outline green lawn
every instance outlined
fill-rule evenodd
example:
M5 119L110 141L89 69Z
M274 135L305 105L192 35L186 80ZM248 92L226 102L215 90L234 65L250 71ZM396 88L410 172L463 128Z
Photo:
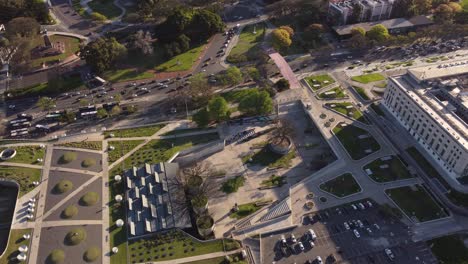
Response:
M177 129L169 131L165 133L161 134L161 136L170 136L179 135L196 132L201 132L210 130L215 129L215 127L212 127L208 128L193 128Z
M380 81L385 80L385 76L379 73L369 73L371 74L366 74L358 76L355 76L351 78L352 80L357 82L366 84L372 82Z
M364 88L356 86L353 86L353 88L359 95L363 100L370 100L370 99L367 94Z
M41 163L37 163L37 159L43 159L45 154L45 148L41 148L40 146L18 146L14 147L11 147L17 151L16 156L3 162L21 163L37 165ZM4 150L5 148L0 148L0 152ZM0 161L0 165L1 163L3 161Z
M115 70L106 72L104 73L103 78L111 82L121 82L137 80L153 78L154 74L152 72L148 71L139 71L135 69L118 69L120 70Z
M165 126L165 124L159 124L155 125L147 126L131 128L119 129L105 131L104 134L105 138L110 137L110 134L114 134L114 137L118 138L139 137L144 137L153 135Z
M382 81L384 82L380 82L373 85L377 87L380 88L386 88L387 86L387 82L386 81Z
M41 170L39 169L26 168L22 167L4 166L0 166L0 178L10 179L16 181L20 186L20 192L19 196L23 195L34 189L33 181L40 181L41 175Z
M68 76L63 79L55 79L49 80L49 83L42 83L18 89L10 90L7 92L12 96L8 98L34 97L52 95L77 89L85 87L83 83L79 74Z
M211 141L219 139L219 135L216 133L209 134L205 134L201 137L202 136L193 136L181 137L172 139L156 140L151 141L124 160L121 166L116 166L116 170L117 170L121 173L122 166L126 169L130 168L132 166L137 166L142 165L145 163L154 163L163 162L168 160L176 153L180 151L191 147L198 144L207 143Z
M79 142L72 142L61 144L59 144L59 146L75 148L79 148L95 150L102 150L102 141L83 141Z
M383 111L380 107L380 106L374 103L373 103L369 106L380 116L385 116L384 112Z
M234 47L227 58L227 61L233 63L237 63L249 61L256 59L260 53L260 43L263 41L265 33L265 23L259 23L254 25L249 25L244 27L239 37L239 41ZM254 32L254 27L255 29L255 35Z
M361 189L359 185L352 175L351 173L346 173L344 174L339 176L320 185L319 188L324 191L332 194L338 197L344 197L357 193L361 191Z
M88 3L89 7L94 11L92 12L97 12L105 16L109 19L113 19L117 17L121 14L121 10L116 6L113 4L114 0L94 0Z
M255 88L251 89L233 90L226 92L222 93L221 95L224 99L230 103L238 103L240 102L242 98L246 97L248 95L254 91L252 90L258 90L258 88Z
M442 237L427 241L428 246L430 247L432 252L436 257L440 263L449 264L468 264L468 249L465 245L463 241L463 237L459 235L451 235L449 236Z
M291 167L291 162L295 157L295 151L291 150L288 154L284 155L277 154L273 152L266 146L261 150L251 155L247 156L243 158L244 163L257 164L271 168L287 168Z
M162 72L166 72L185 71L190 70L196 61L197 61L205 47L205 45L201 45L186 52L178 55L163 63L155 67L156 70Z
M231 218L240 219L241 219L250 215L259 210L263 206L259 206L255 203L257 202L254 202L250 203L238 205L239 210L236 212L231 213L230 216Z
M366 124L369 124L368 120L363 116L362 112L361 112L356 108L355 108L353 104L349 102L345 102L341 103L328 103L325 105L336 111L342 114L350 117L356 120Z
M30 234L32 238L32 229L12 229L10 235L8 245L3 255L0 259L0 264L11 264L16 263L18 262L14 261L18 251L18 248L23 245L27 246L29 249L30 245L29 242L31 241L23 239L23 235L26 234Z
M233 250L240 247L239 243L235 241L227 239L221 239L205 242L201 242L193 238L181 231L173 230L168 232L154 235L154 236L129 241L129 254L131 264L135 262L142 263L152 261L165 261L182 258L218 252Z
M144 140L130 140L126 141L110 141L108 142L108 146L112 146L115 148L112 150L108 150L108 159L109 163L113 163L114 162L120 158L140 144L144 142Z
M405 212L407 216L412 217L414 216L419 222L423 222L441 218L448 216L445 212L439 205L424 188L423 186L419 185L415 185L413 186L406 186L398 188L390 189L385 191L388 196Z
M339 123L333 130L333 132L337 137L343 145L347 151L354 160L358 160L380 149L380 146L376 140L370 135L368 131L362 129L352 125L348 125L342 128ZM369 137L363 138L358 138L362 135L366 135Z
M376 181L381 183L411 178L413 177L408 170L401 160L396 156L391 156L391 159L383 161L381 158L375 160L365 166L364 165L364 169L369 169L373 172L369 177ZM389 168L380 168L380 167L388 164Z
M231 178L229 179L224 182L221 187L221 190L227 194L233 193L237 192L239 188L243 186L245 182L245 178L242 176L237 176L233 178Z
M225 257L218 257L216 258L206 259L197 261L189 262L186 263L188 264L226 264L226 262ZM232 260L232 261L228 263L232 264L248 264L248 262L243 260L242 261L242 256L239 252L238 254L234 254L229 256Z
M411 147L406 150L411 157L418 163L420 168L425 171L425 173L429 175L429 177L436 178L440 181L441 184L445 186L451 192L446 195L452 202L460 206L468 207L468 194L463 193L451 188L450 186L443 177L437 171L432 165L415 147Z
M65 52L61 54L53 56L44 57L35 59L31 61L31 65L34 67L38 67L42 65L42 63L46 63L56 61L61 61L70 56L78 52L80 44L80 39L72 37L59 35L53 35L49 37L52 43L57 42L63 42L65 45ZM43 38L42 35L38 36L42 41L39 41L40 44L43 45Z
M306 77L305 80L314 91L318 90L324 87L325 86L335 83L335 81L330 75L326 74L322 75L319 75Z
M346 94L343 89L339 86L319 94L319 98L326 99L336 99L345 98L346 96ZM327 92L333 92L331 91L335 92L332 94L327 94Z

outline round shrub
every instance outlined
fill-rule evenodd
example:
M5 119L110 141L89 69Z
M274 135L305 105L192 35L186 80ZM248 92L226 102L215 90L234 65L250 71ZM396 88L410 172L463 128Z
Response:
M83 259L87 262L93 262L97 260L100 256L101 255L101 251L100 248L96 247L92 247L87 249L83 256Z
M63 210L61 215L62 217L63 218L68 219L74 217L78 212L78 208L76 206L72 205L69 206L64 209L66 210Z
M73 188L73 184L71 181L67 180L60 180L54 187L53 192L58 194L62 194L69 191Z
M96 204L99 200L99 194L95 192L89 192L87 193L81 197L80 201L80 205L81 204L85 206L91 206Z
M74 229L73 229L69 232L66 235L65 239L65 243L68 245L77 245L79 244L86 239L87 235L86 231L82 228L76 228Z
M81 166L86 168L89 167L96 165L96 160L91 158L87 158L83 160L81 164Z
M64 164L66 164L71 162L77 159L77 154L74 152L66 152L60 157L59 162L59 163Z
M54 264L63 263L65 258L65 254L63 250L58 249L54 249L49 255L48 257L48 261L46 262Z

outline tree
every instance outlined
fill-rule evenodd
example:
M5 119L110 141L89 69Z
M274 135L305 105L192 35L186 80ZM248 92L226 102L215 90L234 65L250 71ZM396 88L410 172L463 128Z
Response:
M229 119L231 113L230 112L229 106L227 102L224 98L220 96L216 96L209 101L208 106L208 110L210 118L211 119L215 121L220 122L225 121Z
M280 26L279 29L282 29L288 32L288 33L291 38L294 34L294 30L289 26Z
M367 41L367 40L365 36L366 32L364 28L360 27L354 27L356 28L352 28L351 33L352 37L350 42L353 47L356 48L360 48L365 46Z
M197 122L198 127L207 127L210 122L210 115L206 107L203 108L198 111L198 112L193 115L192 119L196 124Z
M190 26L190 32L192 36L200 36L203 38L207 38L215 34L223 31L226 25L222 21L220 16L212 12L205 9L201 9L203 10L198 10L193 17L193 20Z
M366 34L366 30L364 28L360 27L355 27L351 29L351 33L354 37L354 35L358 35L365 36Z
M15 18L22 17L30 17L44 24L48 23L50 19L47 7L42 1L24 0L20 0L8 1L2 0L0 3L0 24L4 24Z
M204 74L200 73L196 74L189 79L190 85L189 84L189 89L187 91L188 94L186 96L190 97L193 103L197 106L206 105L206 104L211 98L213 94L213 91L206 78ZM188 98L182 98L185 100Z
M98 110L97 108L97 117L100 119L106 118L108 115L107 111L103 108L99 108Z
M239 111L251 115L262 115L270 113L273 109L273 102L269 94L265 91L252 90L250 93L240 100L239 105Z
M176 39L176 43L177 42L182 52L185 52L189 50L190 48L190 43L191 39L184 34L180 34Z
M37 106L43 110L44 111L49 111L57 106L55 100L49 97L42 97L38 99Z
M426 14L431 10L432 6L432 0L414 0L415 10L414 14Z
M463 10L462 6L458 3L454 2L450 2L449 4L448 2L448 6L452 9L453 13L458 13L463 11Z
M62 116L60 118L60 122L67 123L74 123L72 122L76 121L76 114L74 112L66 110Z
M127 114L132 114L137 112L138 111L138 107L135 105L129 105L131 106L127 106L126 109L125 108Z
M91 17L94 21L103 22L107 20L107 17L104 15L98 12L92 12L91 15Z
M440 4L435 10L434 15L433 17L435 22L441 24L447 23L451 23L454 15L453 9L448 5L446 4Z
M288 48L292 43L291 37L287 31L283 29L274 29L271 36L273 46L277 49L279 49Z
M243 78L242 72L241 71L238 67L234 66L230 67L229 67L225 72L220 75L219 79L222 84L227 85L236 85L242 82Z
M281 141L287 138L291 138L294 137L295 133L295 129L293 125L289 120L285 119L279 119L276 126L271 135L270 139L279 138Z
M114 101L120 103L122 99L122 95L120 94L116 94L114 97Z
M116 105L112 107L109 114L111 115L109 116L116 116L120 114L121 113L121 109L120 106Z
M118 59L120 59L126 55L127 51L125 47L121 44L114 38L99 38L89 43L81 49L80 56L82 59L86 60L86 63L92 67L97 73L101 73L106 70L110 69Z
M387 40L389 37L390 36L387 28L381 24L379 24L374 26L373 26L366 34L369 39L372 40L379 42Z
M458 24L468 24L468 11L463 11L459 13L456 13L454 17L454 22Z
M255 81L259 81L261 78L261 77L260 73L258 69L254 67L249 67L245 69L245 70L247 74L251 79Z
M35 37L39 32L40 30L40 26L38 22L33 18L27 17L17 17L8 22L6 26L6 31L5 33L7 37L10 41L15 38L26 38L31 39Z
M352 10L351 14L347 22L347 23L354 24L360 22L361 17L363 9L362 9L361 5L355 2L351 5Z
M289 81L283 78L282 78L276 82L275 85L277 89L279 92L287 90L290 88L290 84Z
M314 23L312 24L310 24L305 30L310 32L315 35L317 35L317 37L324 32L324 28L322 24Z
M153 54L154 51L153 46L153 40L149 31L145 32L142 30L138 30L137 33L132 36L130 44L130 48L135 50L139 50L142 54L149 55Z

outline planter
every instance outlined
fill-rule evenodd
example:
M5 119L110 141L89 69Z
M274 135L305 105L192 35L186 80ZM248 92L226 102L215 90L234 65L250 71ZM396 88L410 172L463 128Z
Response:
M208 205L208 200L206 196L197 196L197 197L191 200L192 206L194 211L197 215L201 215L205 213L207 211Z
M3 160L8 160L16 156L17 153L15 149L9 148L8 148L4 150L0 153L0 159Z
M271 143L268 144L268 148L273 152L277 154L284 155L286 155L290 151L292 144L292 140L288 137L284 137L282 138L274 138Z
M209 235L213 233L214 229L214 221L212 217L208 215L206 215L199 217L197 220L197 228L200 235L204 237L208 237Z

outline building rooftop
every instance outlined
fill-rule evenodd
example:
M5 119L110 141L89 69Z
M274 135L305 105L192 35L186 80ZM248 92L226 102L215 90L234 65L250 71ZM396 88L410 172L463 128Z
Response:
M453 61L446 63L413 68L408 71L418 82L425 80L440 78L445 78L453 76L467 74L468 72L468 59Z

